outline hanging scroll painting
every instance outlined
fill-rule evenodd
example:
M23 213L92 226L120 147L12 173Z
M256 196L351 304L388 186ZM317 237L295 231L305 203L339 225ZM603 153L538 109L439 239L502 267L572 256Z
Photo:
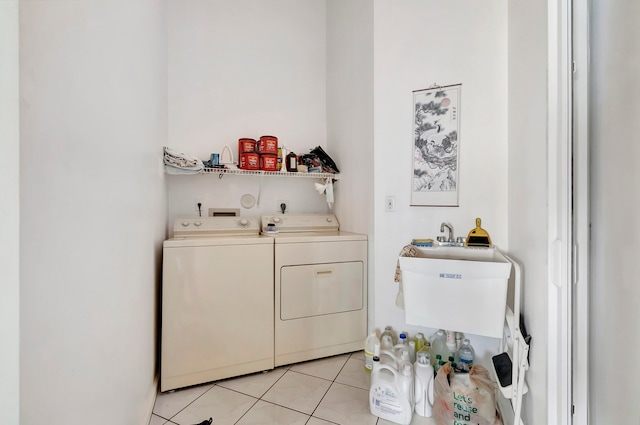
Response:
M458 206L460 138L460 112L461 84L445 86L432 86L428 89L413 91L414 111L413 146L413 164L411 202L411 206Z

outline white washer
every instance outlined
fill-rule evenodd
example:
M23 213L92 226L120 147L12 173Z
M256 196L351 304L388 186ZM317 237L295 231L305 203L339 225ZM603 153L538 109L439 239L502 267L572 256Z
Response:
M275 289L275 366L279 366L362 349L367 333L367 235L339 231L339 224L334 214L303 215L275 214L261 217L263 233L274 237ZM266 229L276 230L267 233Z
M225 378L274 368L273 287L273 239L259 235L259 220L255 218L230 217L176 219L174 226L174 237L164 242L163 251L162 329L161 336L161 391L169 390Z

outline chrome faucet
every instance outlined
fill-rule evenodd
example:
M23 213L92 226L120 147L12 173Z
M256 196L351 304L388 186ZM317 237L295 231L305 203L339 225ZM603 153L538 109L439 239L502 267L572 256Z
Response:
M441 225L440 231L443 232L445 231L445 226L448 230L449 232L448 239L444 241L446 242L454 242L453 229L453 227L449 224L443 222Z
M450 224L442 222L440 230L441 232L445 232L445 228L448 229L448 238L445 236L437 236L437 240L440 246L455 246L460 247L465 245L465 238L459 236L456 240L454 237L453 227Z

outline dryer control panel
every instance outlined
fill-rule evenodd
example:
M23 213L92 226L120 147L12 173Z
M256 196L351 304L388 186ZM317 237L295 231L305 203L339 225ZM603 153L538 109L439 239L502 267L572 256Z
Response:
M174 237L199 237L229 235L255 235L259 234L259 221L257 217L200 217L194 218L191 217L187 218L176 218L174 222Z
M274 214L272 215L263 215L261 218L261 227L263 232L270 229L283 233L292 232L334 232L339 230L339 222L334 214L301 214L297 215L289 214Z

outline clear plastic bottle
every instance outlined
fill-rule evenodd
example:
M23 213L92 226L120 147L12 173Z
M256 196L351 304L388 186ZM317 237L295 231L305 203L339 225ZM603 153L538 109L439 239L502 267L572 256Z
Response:
M406 335L407 334L401 333L399 337L398 343L393 347L394 354L400 359L403 357L404 353L406 353L407 357L410 358L410 348L407 340Z
M282 145L279 149L281 152L281 157L280 172L287 172L287 168L286 164L287 160L286 160L288 152L286 146Z
M389 335L391 338L392 346L394 346L397 342L397 338L395 333L393 330L392 326L386 326L384 331L382 333L380 338L382 339L385 335Z
M366 339L364 348L365 354L365 369L367 372L371 372L373 363L373 358L375 354L376 356L375 350L376 344L378 347L378 351L380 348L380 341L375 330L373 330ZM379 353L376 354L379 355Z
M434 367L437 366L436 359L437 355L446 358L445 353L448 357L446 346L446 336L444 330L440 329L436 333L432 338L430 351L432 354L432 359Z
M459 350L458 353L460 361L460 366L465 370L470 370L473 365L475 356L475 352L473 348L470 343L470 339L464 339L462 345Z
M380 346L381 344L381 350L388 351L392 351L392 350L394 346L392 336L388 334L383 334L381 337L381 341Z

